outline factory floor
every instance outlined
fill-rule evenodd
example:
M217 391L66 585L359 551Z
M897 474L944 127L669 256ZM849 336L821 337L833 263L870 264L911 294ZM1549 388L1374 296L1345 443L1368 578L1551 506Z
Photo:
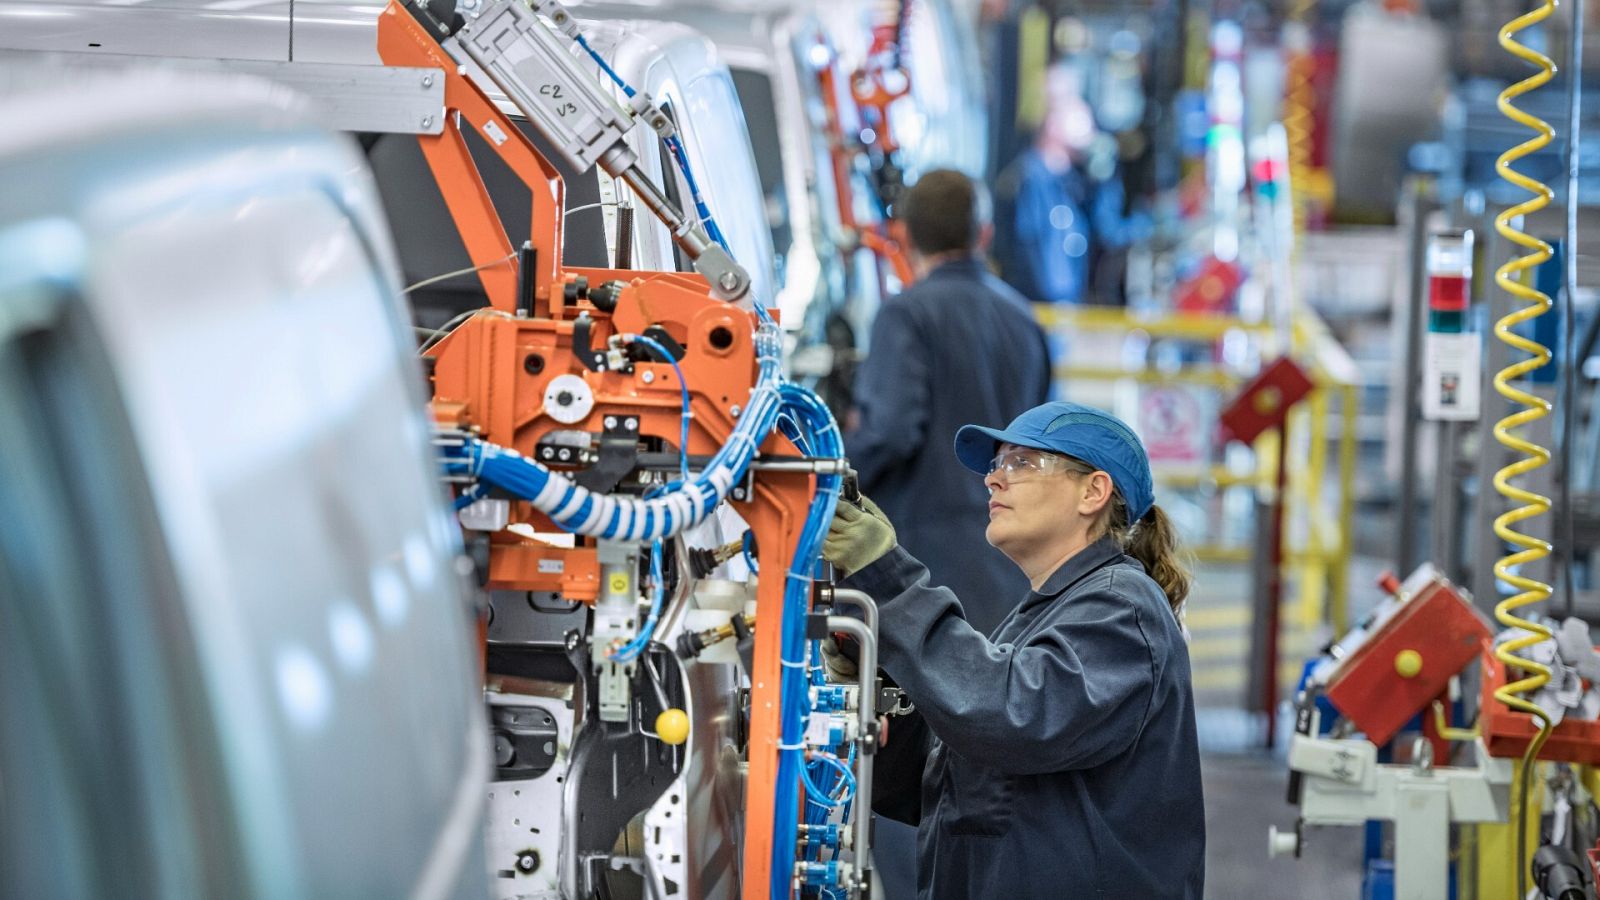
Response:
M1227 900L1242 898L1295 898L1299 900L1360 900L1361 888L1362 829L1351 827L1331 827L1308 829L1304 857L1269 859L1266 850L1269 824L1286 831L1294 826L1294 809L1285 802L1286 769L1282 761L1263 754L1210 754L1203 756L1202 765L1207 821L1206 897Z
M1360 900L1363 830L1355 827L1308 828L1302 858L1268 859L1267 828L1293 829L1297 811L1286 802L1287 768L1283 755L1292 727L1292 716L1279 715L1275 754L1263 749L1264 722L1262 716L1241 711L1252 660L1248 632L1250 587L1248 572L1201 566L1196 582L1190 626L1195 636L1191 641L1207 820L1207 898L1295 898L1299 900ZM1380 505L1363 509L1355 522L1356 553L1350 564L1349 620L1360 620L1379 596L1374 586L1378 574L1393 565L1385 556L1392 533L1392 514ZM1279 668L1284 680L1279 696L1287 698L1306 655L1327 640L1328 632L1296 628L1292 617L1286 617Z

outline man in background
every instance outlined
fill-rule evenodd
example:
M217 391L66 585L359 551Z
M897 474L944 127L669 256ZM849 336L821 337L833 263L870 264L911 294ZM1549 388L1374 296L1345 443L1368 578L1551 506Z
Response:
M964 597L995 597L994 608L967 609L968 621L987 634L1009 611L998 598L1023 596L1027 587L1007 559L984 542L988 496L952 459L950 451L958 427L982 414L1004 420L1047 399L1051 379L1045 339L1025 300L986 270L984 254L992 235L985 189L960 172L938 169L923 175L902 200L901 221L907 231L917 282L880 309L854 389L854 427L846 436L846 448L862 487L901 528L901 545L930 561L934 583L948 586Z

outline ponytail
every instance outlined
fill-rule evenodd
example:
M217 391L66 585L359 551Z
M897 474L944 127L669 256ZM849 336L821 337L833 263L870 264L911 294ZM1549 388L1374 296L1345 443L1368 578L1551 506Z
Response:
M1182 607L1189 593L1192 577L1186 556L1181 550L1173 523L1159 506L1153 506L1144 518L1130 529L1125 529L1117 536L1126 553L1141 562L1149 575L1164 592L1173 611L1181 619Z
M1128 508L1120 490L1113 489L1111 499L1102 510L1099 522L1091 528L1091 535L1097 537L1109 534L1115 539L1124 552L1141 563L1149 576L1165 594L1172 611L1181 624L1183 620L1183 605L1189 593L1192 581L1191 565L1188 554L1181 548L1173 523L1161 508L1153 505L1139 522L1130 522ZM1094 465L1071 456L1065 456L1071 470L1085 475L1098 470Z

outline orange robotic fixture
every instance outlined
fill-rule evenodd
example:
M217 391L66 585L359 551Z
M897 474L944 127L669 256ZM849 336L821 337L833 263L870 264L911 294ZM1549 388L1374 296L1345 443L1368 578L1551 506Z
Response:
M874 254L882 266L886 265L902 285L909 285L915 278L906 252L899 239L891 234L887 222L862 222L856 214L855 198L857 191L855 180L857 158L869 152L859 139L845 134L835 69L837 58L825 43L827 60L815 67L825 115L825 131L828 137L834 190L841 224L855 234L860 244ZM906 91L891 94L882 89L883 75L872 76L861 70L852 79L851 98L860 106L863 102L856 90L855 84L880 85L871 94L869 107L876 110L879 126L874 129L874 167L893 166L893 158L898 149L889 132L887 106ZM896 166L891 177L897 191L900 174Z
M729 442L758 377L757 312L714 296L711 282L697 274L570 268L561 265L563 186L558 173L443 47L420 3L393 0L379 19L378 48L386 64L442 69L446 80L446 126L440 135L419 135L423 152L491 303L428 348L436 427L459 440L477 439L515 451L599 494L635 494L675 472L680 452L701 461ZM775 856L775 823L797 818L799 809L778 809L781 656L785 579L777 575L758 581L751 679L740 892L745 898L768 897ZM730 495L753 533L761 571L788 573L817 487L817 474L786 439L774 433L762 439L759 459ZM592 603L605 592L596 542L579 536L572 547L555 546L501 527L490 532L488 588L521 591L558 591L565 597ZM507 234L462 137L467 127L487 137L489 145L532 192L532 231L519 251ZM552 519L525 500L512 500L504 524L547 534L559 529ZM618 337L643 334L670 351L678 366L639 354ZM681 443L684 385L690 394L686 447Z
M550 318L536 319L487 310L470 319L432 349L435 421L441 426L467 431L558 470L579 469L577 481L592 490L610 491L640 463L635 449L642 439L676 447L682 426L681 388L671 364L631 359L618 369L594 368L611 336L625 333L654 334L684 348L678 365L690 389L692 414L687 453L707 457L729 438L756 372L752 314L710 298L699 276L585 269L564 271L569 286L604 277L593 293L605 295L606 312L586 299L557 299ZM597 588L593 550L567 550L496 531L487 586L507 590L556 590L573 599L594 600ZM544 533L559 529L527 502L516 502L510 519ZM766 449L772 454L794 451L775 436ZM802 517L811 489L802 482L798 509ZM677 455L662 451L662 472ZM548 561L560 555L568 561L560 568Z
M693 415L688 449L691 455L709 454L727 439L756 370L749 313L710 298L698 276L659 276L587 270L588 275L634 276L620 292L614 314L607 315L587 301L556 305L551 319L531 319L488 310L475 316L432 350L435 418L440 425L474 431L491 441L543 460L577 448L545 439L560 433L601 433L600 443L581 450L599 461L612 434L631 447L640 436L675 442L681 425L680 389L672 366L663 363L634 362L631 371L592 371L583 365L573 339L585 317L593 322L590 338L598 342L618 331L641 331L647 308L650 323L683 344L685 354L679 364L691 389ZM780 616L764 612L783 609L783 579L774 577L759 582L751 694L749 764L745 798L744 897L767 897L774 819L797 811L774 809L779 734ZM600 589L600 569L594 545L559 548L500 529L491 535L487 586L493 589L560 592L564 597L593 603ZM814 489L814 475L802 472L764 471L751 480L748 499L735 505L754 533L762 570L787 572ZM545 533L557 528L527 502L515 502L509 519ZM763 448L768 454L794 453L786 441L774 435ZM577 412L574 403L589 409L580 419L558 421Z
M894 137L890 125L889 109L894 102L909 94L911 85L910 75L902 60L903 32L908 23L912 5L911 0L898 0L893 21L876 24L872 29L873 37L865 63L851 75L851 93L859 107L873 111L874 131L873 145L885 155L892 155L900 149Z

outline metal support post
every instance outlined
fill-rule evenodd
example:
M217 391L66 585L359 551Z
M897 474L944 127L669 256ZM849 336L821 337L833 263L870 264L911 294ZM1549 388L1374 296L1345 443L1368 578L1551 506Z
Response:
M1461 568L1463 536L1460 526L1462 520L1462 496L1460 484L1459 448L1463 427L1462 422L1442 421L1436 424L1435 435L1437 447L1432 513L1430 530L1432 550L1429 557L1440 571L1454 583L1465 584L1465 575Z
M1492 386L1493 375L1512 360L1511 348L1491 335L1494 323L1511 309L1515 300L1496 286L1491 275L1510 256L1513 248L1488 224L1475 230L1486 237L1481 265L1474 267L1487 275L1478 279L1480 291L1473 308L1480 311L1479 331L1487 336L1483 344L1483 369L1481 385L1482 411L1478 431L1478 449L1473 481L1476 487L1477 510L1470 517L1472 532L1469 561L1474 604L1488 616L1501 598L1492 568L1494 561L1505 555L1505 547L1493 531L1492 522L1504 509L1504 501L1492 488L1493 476L1510 459L1507 450L1490 436L1493 424L1505 416L1512 406Z
M1395 869L1395 898L1446 897L1448 878L1440 875L1448 871L1449 855L1450 786L1442 780L1430 781L1419 778L1402 782L1398 787L1394 813Z
M1266 617L1264 667L1262 682L1265 725L1264 746L1270 750L1275 746L1276 716L1278 697L1279 644L1282 618L1284 546L1284 528L1288 455L1288 416L1277 430L1278 443L1275 466L1275 487L1270 512L1267 561L1268 568L1265 597Z
M1416 531L1418 523L1416 504L1418 491L1417 441L1419 422L1418 393L1421 379L1422 349L1427 282L1426 259L1429 217L1436 207L1430 179L1415 176L1408 180L1406 200L1410 215L1408 241L1409 261L1406 303L1401 320L1404 331L1403 369L1399 384L1402 394L1393 400L1401 409L1401 430L1397 529L1397 564L1399 572L1410 572L1418 565Z

